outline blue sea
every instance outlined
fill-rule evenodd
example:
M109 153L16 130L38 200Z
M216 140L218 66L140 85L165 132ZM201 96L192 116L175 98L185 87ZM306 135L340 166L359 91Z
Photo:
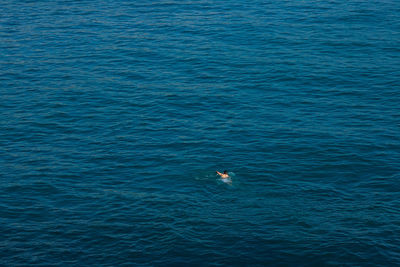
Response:
M148 1L0 0L0 266L391 266L400 265L400 0L345 0L273 1L160 0ZM215 172L226 170L231 176L229 181L221 180Z

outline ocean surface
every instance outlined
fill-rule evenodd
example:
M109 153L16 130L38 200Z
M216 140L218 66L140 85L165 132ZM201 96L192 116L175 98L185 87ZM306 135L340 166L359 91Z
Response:
M400 1L395 0L225 1L208 0L100 1L28 1L0 0L0 266L361 266L400 266ZM229 170L231 182L219 180L217 171Z

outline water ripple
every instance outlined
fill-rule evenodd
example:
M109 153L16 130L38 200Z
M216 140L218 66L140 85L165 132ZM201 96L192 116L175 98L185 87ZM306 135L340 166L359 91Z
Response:
M396 237L399 230L399 99L398 95L399 65L399 4L395 1L349 1L274 2L155 1L121 1L66 1L10 1L2 3L3 15L0 20L0 110L3 116L0 122L0 218L0 265L10 266L27 265L255 265L400 265L399 243ZM224 183L216 176L215 170L231 171L231 183Z

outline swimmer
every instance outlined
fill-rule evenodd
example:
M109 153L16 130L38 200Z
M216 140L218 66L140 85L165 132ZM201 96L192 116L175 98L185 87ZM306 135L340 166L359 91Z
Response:
M225 179L230 177L227 172L226 169L223 173L216 171L217 174L220 175L221 178Z

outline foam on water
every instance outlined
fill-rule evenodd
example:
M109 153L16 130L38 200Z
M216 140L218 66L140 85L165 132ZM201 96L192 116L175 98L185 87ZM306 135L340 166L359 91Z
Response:
M224 182L222 183L230 184L231 186L232 182L232 179L230 178L220 178L217 180Z

